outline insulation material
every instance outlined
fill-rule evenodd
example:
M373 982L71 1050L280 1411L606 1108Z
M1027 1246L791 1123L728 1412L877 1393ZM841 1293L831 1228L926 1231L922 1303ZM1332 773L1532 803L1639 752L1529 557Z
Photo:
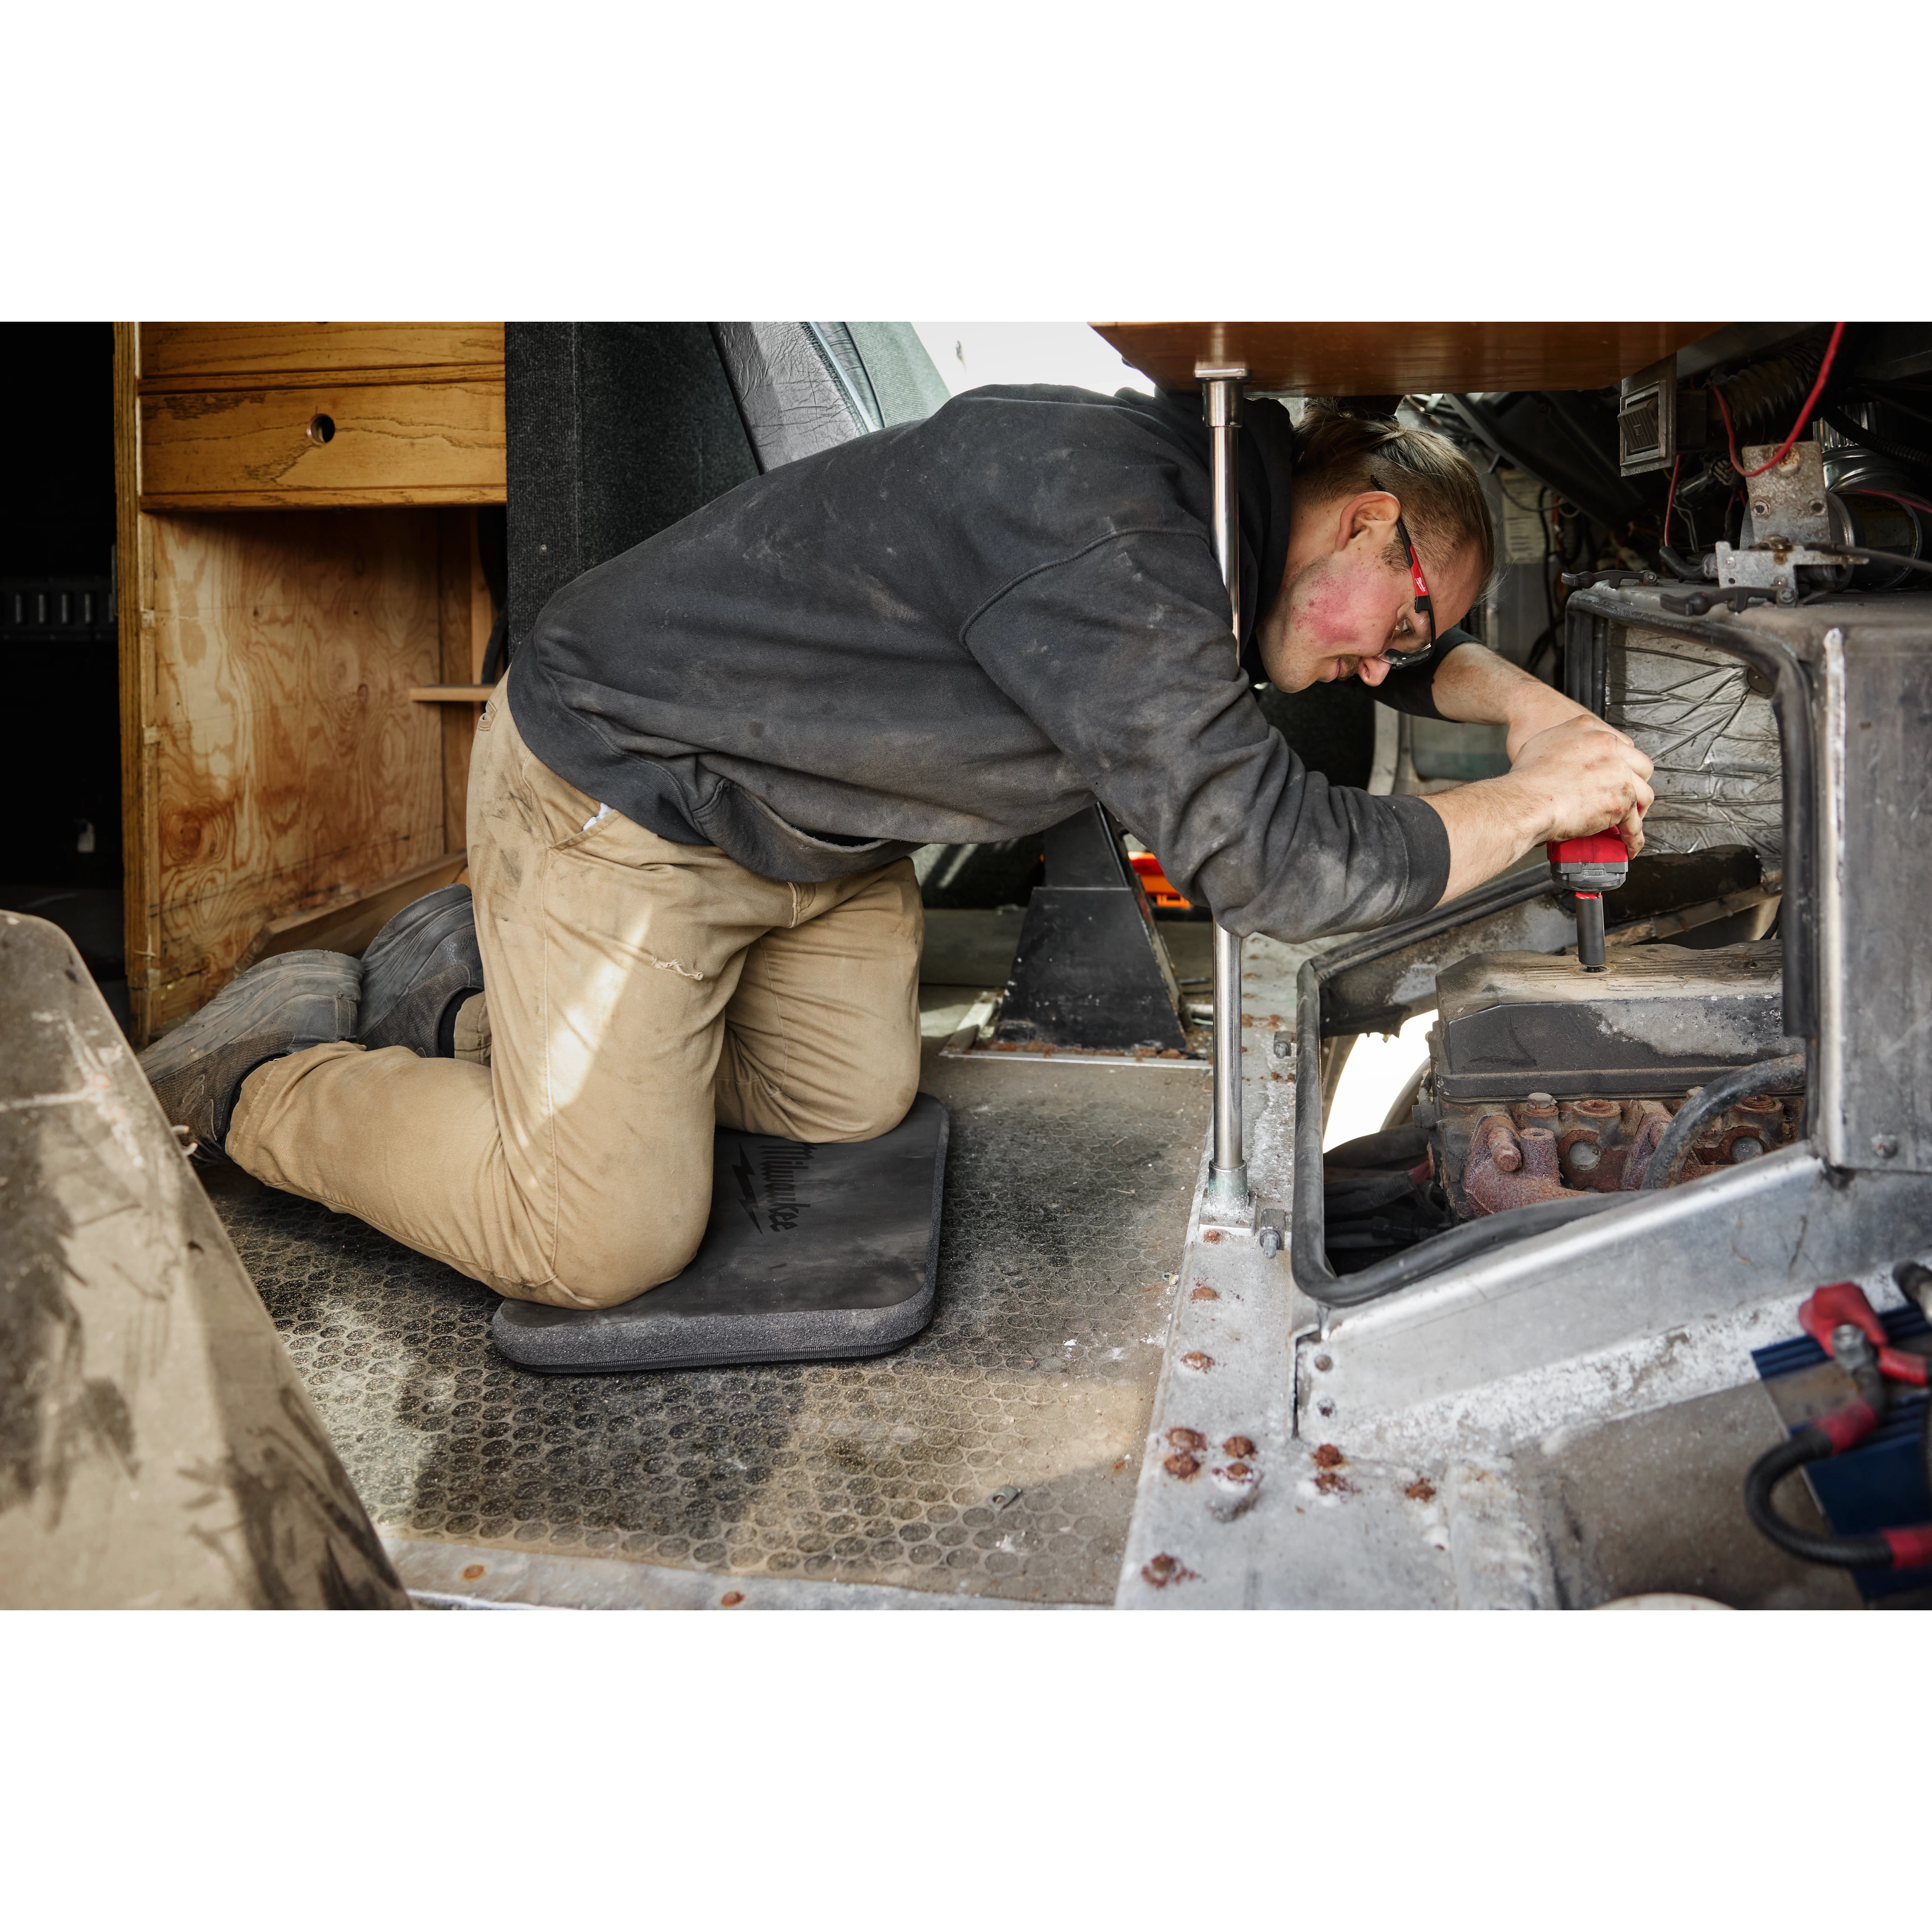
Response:
M1654 760L1655 803L1643 823L1648 850L1660 853L1684 853L1741 844L1756 849L1768 875L1782 868L1782 772L1778 729L1769 696L1754 689L1745 665L1714 647L1632 628L1609 655L1605 712L1607 721L1627 733Z

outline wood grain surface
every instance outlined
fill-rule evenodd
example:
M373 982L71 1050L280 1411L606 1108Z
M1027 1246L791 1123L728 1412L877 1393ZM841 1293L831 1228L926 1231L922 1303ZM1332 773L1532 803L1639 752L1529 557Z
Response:
M1700 338L1721 325L1706 322L1124 322L1092 324L1128 363L1167 389L1192 390L1196 361L1246 364L1250 388L1302 396L1600 388Z
M495 615L482 565L474 510L445 510L438 513L440 658L442 683L476 688ZM466 845L466 801L471 753L482 705L472 696L470 701L441 704L440 710L446 850L458 851ZM420 704L422 686L412 686L407 694L411 702Z
M132 1024L136 1045L147 1043L151 990L159 977L158 794L158 734L154 730L155 674L151 595L152 555L148 521L138 513L140 441L137 380L139 346L137 325L114 324L114 426L116 478L116 584L124 881L124 928Z
M144 510L340 505L361 501L502 502L506 479L503 385L468 382L146 394L141 396L141 506ZM324 417L333 430L324 441L312 426Z
M145 381L197 376L272 375L291 371L416 370L440 365L494 364L500 371L504 359L504 325L500 322L148 322L141 324L140 376Z
M142 518L152 532L152 608L158 769L154 913L158 956L147 1006L150 1026L161 1031L217 992L266 924L360 893L440 857L446 848L442 724L435 710L409 702L409 688L436 680L442 663L440 529L435 511L390 510Z
M264 958L298 950L318 949L361 954L389 920L416 899L453 882L466 870L466 855L459 849L359 893L349 892L317 908L286 915L264 926L237 960L237 973Z

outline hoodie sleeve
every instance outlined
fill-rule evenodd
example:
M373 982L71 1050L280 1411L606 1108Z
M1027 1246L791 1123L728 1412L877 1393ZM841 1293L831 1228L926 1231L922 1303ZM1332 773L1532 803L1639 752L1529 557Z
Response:
M1230 930L1296 940L1378 926L1433 906L1447 885L1450 854L1442 820L1422 799L1379 796L1336 785L1305 767L1264 719L1239 668L1224 591L1210 552L1198 533L1157 530L1120 532L1015 580L968 620L962 637L983 670L1058 747L1094 793L1158 854L1167 875L1190 898L1204 898Z

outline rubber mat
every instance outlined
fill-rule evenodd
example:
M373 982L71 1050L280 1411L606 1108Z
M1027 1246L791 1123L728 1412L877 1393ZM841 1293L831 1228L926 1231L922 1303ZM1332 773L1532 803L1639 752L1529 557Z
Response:
M934 1321L902 1350L883 1359L622 1375L533 1376L512 1367L488 1342L496 1295L346 1216L263 1187L230 1168L212 1172L209 1189L371 1514L386 1534L517 1548L602 1552L725 1574L815 1576L1050 1601L1110 1603L1122 1554L1207 1116L1209 1082L1197 1070L930 1061L923 1083L952 1112Z
M506 1298L496 1309L490 1332L499 1351L520 1366L547 1373L608 1372L765 1361L861 1358L886 1353L927 1325L933 1300L948 1123L945 1108L930 1094L919 1094L901 1125L883 1136L862 1142L814 1144L722 1129L716 1135L712 1208L699 1252L679 1276L629 1302L608 1310L575 1310Z

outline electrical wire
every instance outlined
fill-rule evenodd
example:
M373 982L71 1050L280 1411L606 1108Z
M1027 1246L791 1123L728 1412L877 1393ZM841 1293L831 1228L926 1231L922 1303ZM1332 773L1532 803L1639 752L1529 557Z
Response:
M1889 565L1932 574L1932 562L1889 551L1832 544L1821 544L1816 547L1829 554L1841 556L1855 562Z
M1841 321L1834 325L1816 377L1792 430L1766 463L1753 470L1745 470L1738 450L1734 427L1722 388L1714 385L1712 392L1716 397L1726 428L1732 465L1745 480L1762 475L1783 460L1803 431L1828 379L1837 351L1846 325Z
M1848 495L1868 495L1878 496L1932 514L1932 505L1897 492L1876 488L1861 483L1848 487L1840 494Z
M1668 545L1671 542L1671 523L1678 484L1682 454L1681 451L1673 458L1663 528L1664 544Z

